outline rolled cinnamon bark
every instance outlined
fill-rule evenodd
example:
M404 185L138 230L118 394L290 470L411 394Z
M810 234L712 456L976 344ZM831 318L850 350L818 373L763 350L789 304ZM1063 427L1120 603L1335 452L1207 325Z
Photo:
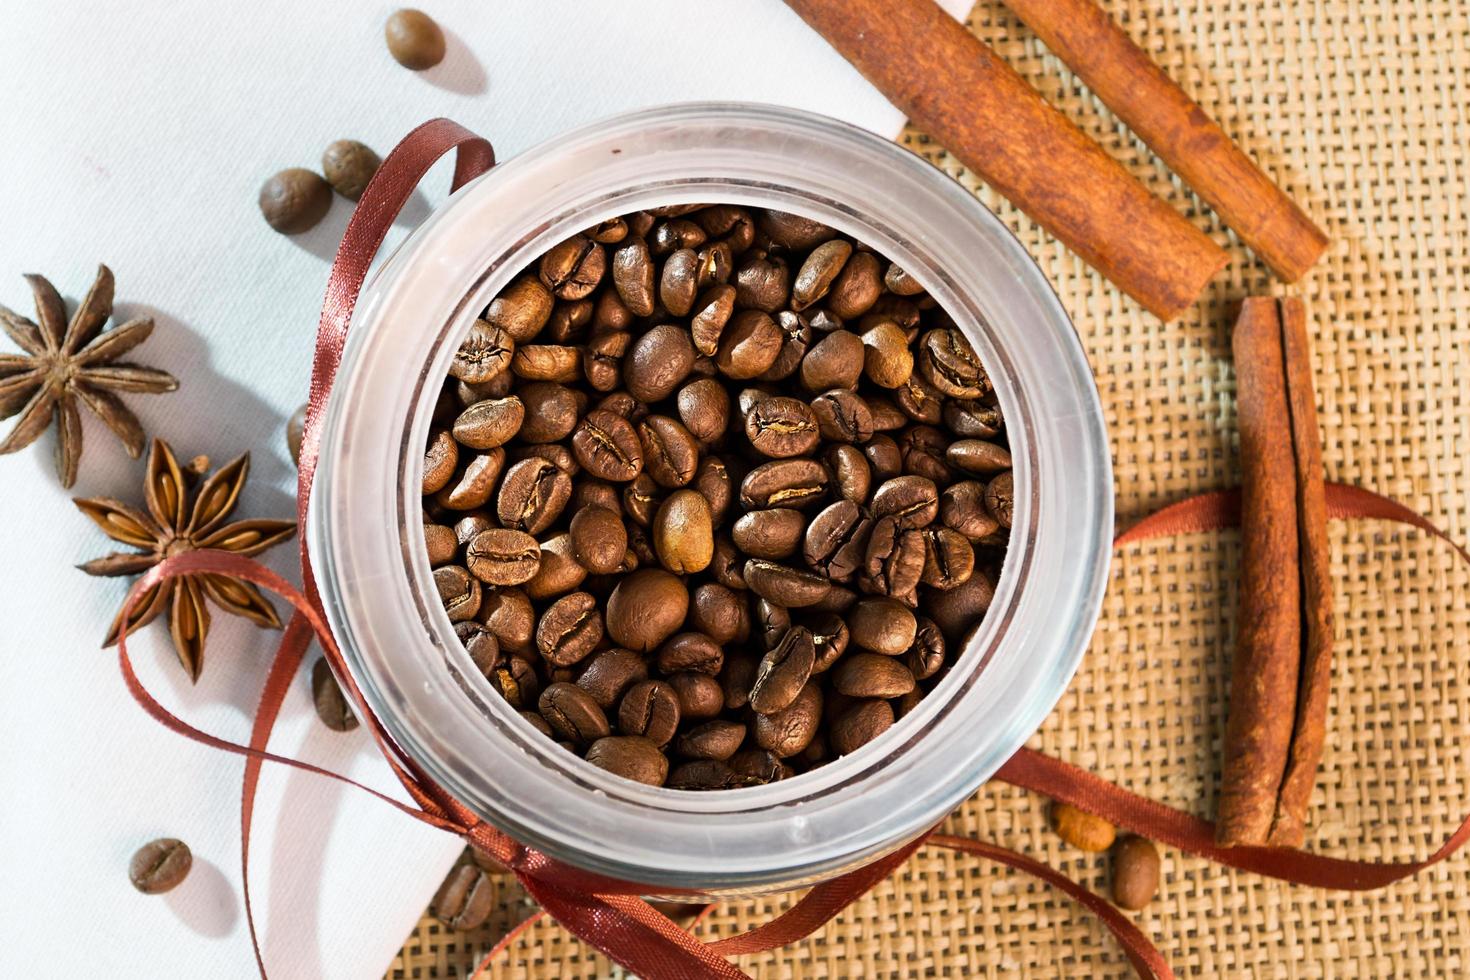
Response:
M785 0L792 9L824 37L894 104L999 192L1150 311L1167 321L1189 307L1209 280L1227 261L1227 255L1207 236L1153 194L1047 102L993 52L931 0Z
M1334 641L1333 602L1326 525L1325 479L1312 382L1305 309L1299 298L1281 299L1280 308L1292 440L1295 462L1302 607L1302 661L1290 753L1267 843L1276 846L1299 846L1304 842L1307 810L1324 746Z
M1233 335L1242 475L1242 522L1243 549L1236 648L1232 668L1230 699L1216 830L1219 845L1265 844L1272 822L1292 740L1301 656L1301 619L1296 467L1290 428L1290 413L1278 303L1272 298L1248 298L1244 303Z
M1329 243L1326 234L1244 154L1228 136L1093 0L1002 0L1089 88L1222 217L1225 222L1286 282L1296 281L1312 266Z

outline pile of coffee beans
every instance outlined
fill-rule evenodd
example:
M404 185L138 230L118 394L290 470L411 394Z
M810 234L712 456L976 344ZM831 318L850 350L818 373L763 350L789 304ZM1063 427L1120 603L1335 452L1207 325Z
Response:
M1012 472L1002 415L989 378L960 329L907 272L825 224L792 214L717 204L658 208L613 218L555 245L488 305L451 363L425 452L423 486L427 554L444 608L471 657L500 694L545 735L598 766L644 783L687 789L735 788L782 779L856 750L886 730L934 686L990 604L1012 521Z

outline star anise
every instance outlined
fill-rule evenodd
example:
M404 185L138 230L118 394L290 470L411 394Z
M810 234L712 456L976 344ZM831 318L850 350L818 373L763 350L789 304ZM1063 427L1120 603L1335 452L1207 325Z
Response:
M147 339L154 327L151 318L137 318L103 333L102 328L113 312L114 276L104 264L88 293L68 323L63 300L50 282L40 275L26 275L34 294L38 325L0 305L0 326L25 353L0 355L0 419L20 413L19 421L0 445L0 455L14 452L34 443L55 416L58 432L56 467L63 487L73 485L82 449L82 428L77 402L87 405L121 440L132 458L140 457L145 437L138 419L113 392L161 393L176 390L178 382L167 372L115 360Z
M113 540L143 550L139 552L115 552L77 567L94 576L138 575L169 557L193 550L220 549L251 558L293 536L296 523L282 520L240 520L225 524L248 477L249 453L236 458L201 483L194 494L190 488L209 467L208 457L198 457L181 468L169 444L155 438L148 458L144 511L111 498L75 499L75 504ZM170 633L179 660L194 681L199 677L210 619L205 597L226 612L244 617L259 625L278 629L282 624L272 603L251 583L223 575L198 573L176 577L153 587L140 598L127 622L129 635L168 609ZM120 609L102 645L113 646L124 620Z

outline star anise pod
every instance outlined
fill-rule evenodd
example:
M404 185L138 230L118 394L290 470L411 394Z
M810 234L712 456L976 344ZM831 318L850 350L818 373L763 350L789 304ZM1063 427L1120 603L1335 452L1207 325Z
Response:
M151 318L137 318L106 332L101 330L113 311L114 276L104 264L88 293L68 323L63 300L49 281L38 275L25 276L33 290L39 325L0 305L0 326L24 353L0 355L0 419L20 413L19 421L0 445L0 455L14 452L34 443L55 416L58 432L56 467L63 487L73 485L82 449L82 428L77 403L83 403L117 435L132 458L140 457L145 439L139 420L113 392L163 393L175 390L179 383L165 371L120 362L116 359L146 340L154 328Z
M227 464L191 491L192 486L209 468L208 457L198 457L181 468L169 444L155 438L148 459L145 492L145 511L110 498L74 499L75 504L112 539L142 551L112 553L77 567L94 576L138 575L169 557L193 550L218 549L251 558L294 536L296 523L283 520L240 520L225 524L247 479L249 466L248 452ZM175 577L151 588L139 600L127 622L129 635L168 609L170 633L179 660L194 681L199 677L210 619L205 597L225 611L249 619L258 625L278 629L282 624L273 605L254 584L224 575L196 573ZM124 621L120 609L102 645L113 646Z

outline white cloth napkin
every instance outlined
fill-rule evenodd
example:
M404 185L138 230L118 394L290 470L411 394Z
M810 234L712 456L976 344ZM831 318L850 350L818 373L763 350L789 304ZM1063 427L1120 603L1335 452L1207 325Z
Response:
M254 203L261 180L283 166L318 167L323 146L341 136L363 140L383 154L421 120L443 114L492 139L502 159L585 121L637 107L693 99L738 99L789 104L830 114L892 136L902 116L777 0L653 0L617 5L537 0L425 0L450 37L445 63L419 75L395 65L383 45L382 24L395 5L256 0L216 3L60 0L6 5L0 87L0 304L31 316L25 271L46 274L74 304L104 261L117 273L117 318L152 315L157 331L131 358L173 372L182 384L175 395L127 397L150 434L168 438L182 457L209 452L217 465L248 449L254 469L238 515L292 517L295 474L282 439L285 420L304 398L316 319L331 255L351 210L341 198L313 232L290 239L268 230ZM255 974L244 919L239 868L240 758L187 742L148 719L125 692L113 653L97 647L126 586L85 576L72 565L114 549L59 489L48 435L36 448L0 460L0 947L0 976L247 977ZM252 853L252 892L267 964L275 978L380 977L462 845L365 795L314 776L267 765L259 796ZM201 681L192 687L176 663L162 624L140 633L134 651L143 680L172 709L198 727L243 742L276 635L221 614L215 617ZM389 790L397 786L364 733L333 734L314 717L305 670L287 701L271 747ZM142 467L90 416L76 494L140 502ZM131 852L159 835L183 838L195 854L190 878L165 897L139 895L126 878ZM388 245L447 195L448 170L440 166ZM294 577L294 544L272 553L270 565ZM967 0L944 0L958 17Z

